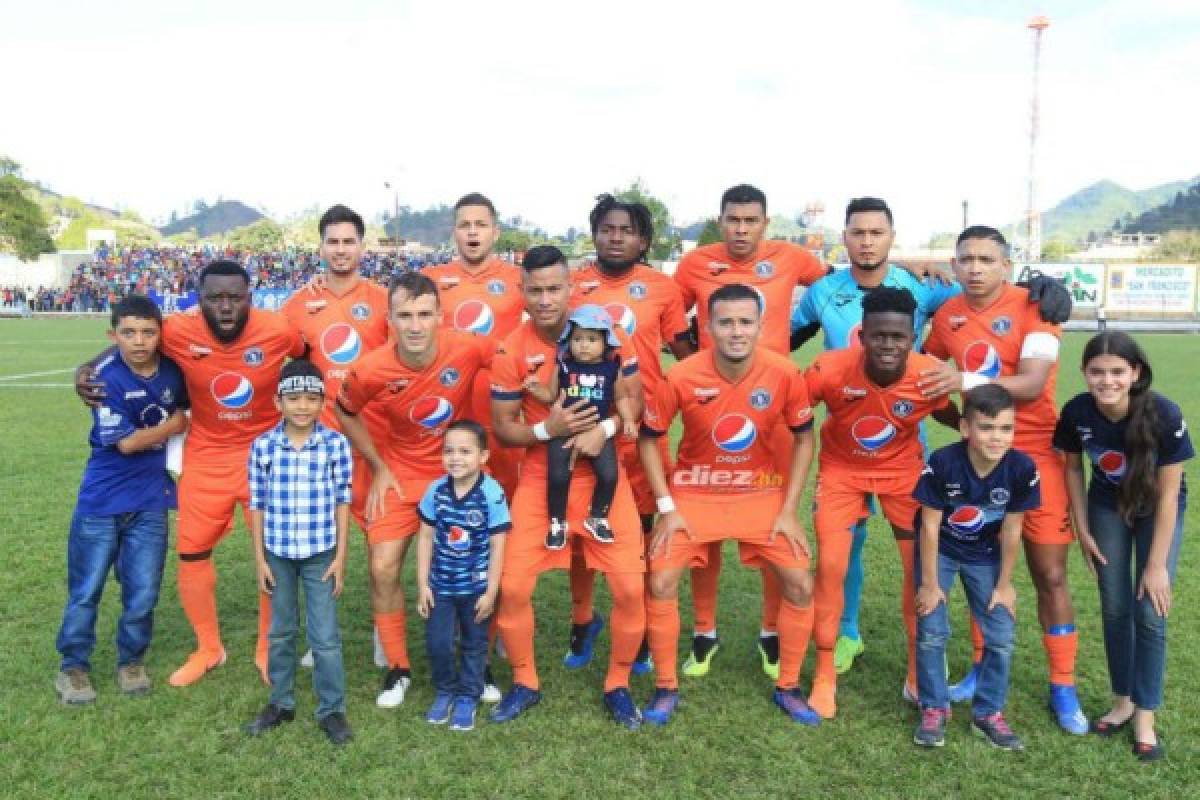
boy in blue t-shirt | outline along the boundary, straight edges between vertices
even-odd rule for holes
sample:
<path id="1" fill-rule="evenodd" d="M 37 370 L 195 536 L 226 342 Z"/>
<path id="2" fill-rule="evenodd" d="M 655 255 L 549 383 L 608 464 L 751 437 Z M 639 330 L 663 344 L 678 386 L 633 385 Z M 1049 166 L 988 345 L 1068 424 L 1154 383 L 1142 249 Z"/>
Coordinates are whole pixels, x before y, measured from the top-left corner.
<path id="1" fill-rule="evenodd" d="M 471 731 L 484 685 L 490 622 L 496 603 L 504 554 L 505 534 L 512 528 L 505 494 L 496 480 L 480 471 L 488 456 L 486 431 L 477 422 L 462 419 L 448 426 L 443 441 L 443 462 L 448 475 L 431 483 L 417 509 L 421 520 L 417 545 L 418 614 L 427 619 L 426 642 L 436 695 L 425 719 L 434 725 L 449 722 L 452 730 Z M 455 660 L 456 632 L 462 657 L 456 669 Z"/>
<path id="2" fill-rule="evenodd" d="M 565 408 L 580 403 L 590 403 L 597 411 L 597 418 L 602 423 L 610 418 L 614 407 L 622 422 L 622 429 L 626 436 L 636 437 L 639 427 L 635 404 L 627 388 L 638 380 L 622 374 L 616 351 L 620 346 L 610 315 L 599 305 L 585 304 L 572 312 L 560 337 L 557 367 L 549 385 L 543 385 L 534 378 L 527 379 L 525 387 L 534 398 L 547 405 L 553 404 L 562 393 Z M 572 449 L 566 446 L 567 437 L 547 440 L 547 497 L 550 525 L 545 542 L 547 549 L 560 550 L 567 545 L 567 506 L 573 462 Z M 614 536 L 607 518 L 618 480 L 618 465 L 613 439 L 608 437 L 597 455 L 590 459 L 595 480 L 589 513 L 583 522 L 584 529 L 600 543 L 613 543 Z"/>
<path id="3" fill-rule="evenodd" d="M 187 398 L 183 376 L 174 362 L 158 353 L 162 319 L 160 310 L 148 297 L 131 294 L 113 307 L 109 335 L 117 349 L 96 366 L 97 379 L 104 383 L 105 402 L 92 410 L 91 453 L 84 472 L 71 525 L 67 551 L 68 598 L 56 644 L 63 659 L 54 685 L 63 702 L 77 705 L 93 702 L 96 695 L 89 676 L 98 606 L 109 570 L 114 568 L 121 588 L 123 610 L 117 625 L 117 683 L 124 694 L 144 694 L 152 685 L 142 663 L 152 636 L 153 614 L 159 594 L 167 544 L 167 513 L 176 506 L 175 484 L 167 472 L 164 443 L 171 435 L 185 431 Z"/>
<path id="4" fill-rule="evenodd" d="M 1039 475 L 1032 458 L 1011 447 L 1015 429 L 1014 401 L 1008 391 L 996 384 L 986 384 L 965 393 L 960 430 L 964 440 L 933 452 L 913 494 L 922 503 L 915 526 L 920 532 L 916 550 L 917 670 L 921 721 L 914 734 L 915 744 L 932 747 L 942 746 L 951 703 L 944 671 L 946 643 L 950 633 L 945 594 L 960 575 L 968 603 L 983 632 L 984 650 L 973 700 L 972 729 L 999 749 L 1020 750 L 1024 748 L 1003 717 L 1013 648 L 1015 591 L 1010 579 L 1020 546 L 1023 513 L 1040 505 Z"/>

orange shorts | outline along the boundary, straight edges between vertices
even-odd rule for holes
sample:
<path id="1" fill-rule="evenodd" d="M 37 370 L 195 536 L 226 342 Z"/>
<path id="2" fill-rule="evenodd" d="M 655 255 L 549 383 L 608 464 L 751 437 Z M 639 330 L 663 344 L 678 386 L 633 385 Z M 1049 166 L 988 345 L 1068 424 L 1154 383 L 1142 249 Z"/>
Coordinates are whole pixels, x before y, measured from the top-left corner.
<path id="1" fill-rule="evenodd" d="M 674 498 L 678 509 L 688 523 L 691 536 L 678 532 L 673 535 L 667 552 L 653 559 L 649 568 L 654 571 L 678 568 L 707 566 L 712 544 L 731 539 L 738 541 L 740 560 L 747 566 L 762 568 L 772 564 L 786 568 L 806 568 L 809 563 L 806 557 L 796 555 L 786 538 L 778 536 L 771 540 L 770 536 L 784 499 L 783 492 L 712 495 L 678 494 Z"/>
<path id="2" fill-rule="evenodd" d="M 639 514 L 655 514 L 657 509 L 654 495 L 650 487 L 639 456 L 637 441 L 621 436 L 617 442 L 618 455 L 627 475 Z M 669 452 L 667 436 L 655 437 L 656 445 L 667 475 L 671 474 L 673 468 Z"/>
<path id="3" fill-rule="evenodd" d="M 567 516 L 569 544 L 563 550 L 550 550 L 545 547 L 545 540 L 549 527 L 546 480 L 545 476 L 523 474 L 511 503 L 512 528 L 505 546 L 504 574 L 537 574 L 550 569 L 569 569 L 573 550 L 571 539 L 578 537 L 586 566 L 593 570 L 616 573 L 641 573 L 645 571 L 644 541 L 640 522 L 627 479 L 621 472 L 608 518 L 616 540 L 608 545 L 597 542 L 583 529 L 582 522 L 589 512 L 594 480 L 589 469 L 577 469 L 571 479 Z"/>
<path id="4" fill-rule="evenodd" d="M 1023 520 L 1023 538 L 1030 543 L 1064 545 L 1071 544 L 1075 538 L 1069 514 L 1069 497 L 1066 486 L 1064 456 L 1056 451 L 1028 452 L 1036 464 L 1040 477 L 1041 507 L 1025 512 Z"/>
<path id="5" fill-rule="evenodd" d="M 244 522 L 249 526 L 249 495 L 247 454 L 232 454 L 222 461 L 200 460 L 188 457 L 178 485 L 178 522 L 177 549 L 180 554 L 196 554 L 208 552 L 233 528 L 235 506 L 242 505 Z"/>
<path id="6" fill-rule="evenodd" d="M 920 504 L 912 495 L 919 477 L 919 468 L 911 475 L 889 476 L 876 476 L 837 469 L 821 468 L 819 472 L 814 493 L 814 526 L 818 541 L 824 536 L 841 534 L 851 529 L 861 520 L 869 516 L 869 500 L 872 495 L 876 497 L 886 518 L 897 529 L 912 532 Z"/>
<path id="7" fill-rule="evenodd" d="M 384 513 L 378 518 L 367 523 L 367 540 L 369 545 L 405 539 L 417 533 L 420 520 L 417 512 L 417 508 L 430 484 L 438 478 L 396 478 L 404 496 L 399 497 L 389 492 L 384 502 Z"/>

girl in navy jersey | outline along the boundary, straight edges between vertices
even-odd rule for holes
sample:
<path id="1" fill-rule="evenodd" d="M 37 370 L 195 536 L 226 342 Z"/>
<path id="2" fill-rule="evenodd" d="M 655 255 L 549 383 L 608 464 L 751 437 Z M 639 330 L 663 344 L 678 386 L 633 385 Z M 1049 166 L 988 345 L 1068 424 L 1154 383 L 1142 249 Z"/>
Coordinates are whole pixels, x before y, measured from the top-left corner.
<path id="1" fill-rule="evenodd" d="M 1166 652 L 1165 635 L 1187 498 L 1182 463 L 1195 455 L 1180 408 L 1151 389 L 1152 369 L 1139 345 L 1125 332 L 1102 332 L 1090 340 L 1083 353 L 1083 373 L 1088 389 L 1064 405 L 1054 436 L 1054 445 L 1066 454 L 1067 478 L 1073 518 L 1085 561 L 1098 578 L 1105 646 L 1114 700 L 1112 709 L 1092 723 L 1094 733 L 1111 737 L 1133 720 L 1134 755 L 1144 762 L 1160 759 L 1166 753 L 1154 727 L 1155 710 L 1161 705 Z M 1091 464 L 1091 477 L 1085 493 L 1083 453 Z"/>

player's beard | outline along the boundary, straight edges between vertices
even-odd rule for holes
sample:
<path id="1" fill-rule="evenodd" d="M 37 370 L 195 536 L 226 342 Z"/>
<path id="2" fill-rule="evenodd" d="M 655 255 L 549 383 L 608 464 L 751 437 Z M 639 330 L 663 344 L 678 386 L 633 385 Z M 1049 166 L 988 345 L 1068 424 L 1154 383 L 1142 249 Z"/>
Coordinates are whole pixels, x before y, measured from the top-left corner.
<path id="1" fill-rule="evenodd" d="M 641 260 L 638 258 L 617 261 L 598 257 L 597 264 L 601 271 L 608 275 L 616 277 L 620 276 L 628 272 L 635 265 Z"/>
<path id="2" fill-rule="evenodd" d="M 886 258 L 875 262 L 854 263 L 853 266 L 858 269 L 869 272 L 873 272 L 884 266 L 887 262 Z"/>
<path id="3" fill-rule="evenodd" d="M 223 344 L 227 344 L 236 341 L 242 333 L 248 322 L 249 316 L 249 309 L 237 320 L 233 329 L 227 333 L 222 330 L 219 326 L 217 318 L 206 309 L 202 308 L 202 312 L 210 331 L 214 337 Z"/>

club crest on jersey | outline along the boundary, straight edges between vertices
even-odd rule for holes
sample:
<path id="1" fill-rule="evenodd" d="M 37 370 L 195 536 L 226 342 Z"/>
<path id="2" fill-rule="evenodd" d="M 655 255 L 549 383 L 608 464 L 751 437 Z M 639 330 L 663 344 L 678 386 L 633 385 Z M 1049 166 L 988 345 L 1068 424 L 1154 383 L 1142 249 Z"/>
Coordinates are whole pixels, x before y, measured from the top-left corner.
<path id="1" fill-rule="evenodd" d="M 764 260 L 756 263 L 754 269 L 756 275 L 763 278 L 770 278 L 774 273 L 774 266 L 772 262 L 768 260 Z"/>
<path id="2" fill-rule="evenodd" d="M 356 360 L 361 351 L 361 340 L 354 327 L 346 323 L 335 323 L 324 330 L 320 337 L 320 344 L 322 352 L 332 362 L 339 365 L 346 365 Z"/>
<path id="3" fill-rule="evenodd" d="M 648 293 L 648 290 L 645 284 L 639 281 L 635 281 L 630 284 L 628 288 L 628 293 L 631 298 L 635 300 L 641 300 L 647 297 Z"/>
<path id="4" fill-rule="evenodd" d="M 1012 328 L 1012 320 L 1007 316 L 1001 316 L 994 319 L 991 323 L 991 330 L 998 336 L 1003 336 L 1009 333 Z"/>
<path id="5" fill-rule="evenodd" d="M 986 517 L 982 508 L 974 506 L 960 506 L 948 515 L 947 522 L 952 531 L 962 534 L 972 535 L 977 534 L 981 531 L 986 523 Z"/>
<path id="6" fill-rule="evenodd" d="M 1114 484 L 1119 484 L 1125 474 L 1127 465 L 1125 456 L 1121 451 L 1107 450 L 1097 456 L 1095 462 L 1096 466 L 1109 481 Z"/>
<path id="7" fill-rule="evenodd" d="M 994 379 L 1000 375 L 1002 364 L 998 353 L 990 343 L 980 340 L 976 340 L 967 345 L 964 351 L 961 366 L 963 371 L 982 375 L 990 379 Z"/>
<path id="8" fill-rule="evenodd" d="M 447 367 L 439 374 L 439 382 L 444 386 L 449 388 L 455 386 L 459 381 L 460 375 L 458 370 L 453 367 Z"/>
<path id="9" fill-rule="evenodd" d="M 1002 487 L 996 487 L 991 490 L 989 494 L 989 498 L 992 503 L 996 505 L 1003 506 L 1009 502 L 1011 496 L 1009 491 Z"/>
<path id="10" fill-rule="evenodd" d="M 451 525 L 448 529 L 446 539 L 448 547 L 453 551 L 457 553 L 464 553 L 470 549 L 470 534 L 458 525 Z"/>
<path id="11" fill-rule="evenodd" d="M 487 283 L 486 288 L 489 294 L 500 296 L 505 294 L 506 290 L 506 284 L 500 280 L 492 280 Z"/>
<path id="12" fill-rule="evenodd" d="M 772 398 L 771 393 L 764 388 L 756 387 L 751 393 L 749 397 L 749 402 L 752 408 L 756 410 L 761 410 L 765 409 L 770 405 Z"/>
<path id="13" fill-rule="evenodd" d="M 617 325 L 629 336 L 633 335 L 636 328 L 637 319 L 632 309 L 623 304 L 617 303 L 605 304 L 604 309 L 616 325 Z"/>
<path id="14" fill-rule="evenodd" d="M 484 517 L 483 512 L 477 509 L 469 509 L 465 516 L 465 521 L 467 525 L 478 528 L 484 524 Z"/>
<path id="15" fill-rule="evenodd" d="M 861 447 L 869 452 L 874 452 L 883 448 L 895 438 L 897 430 L 888 420 L 875 416 L 868 416 L 857 419 L 851 429 L 852 436 Z"/>
<path id="16" fill-rule="evenodd" d="M 435 429 L 449 422 L 453 414 L 454 409 L 450 401 L 442 397 L 434 395 L 426 395 L 417 400 L 410 409 L 410 420 L 427 429 Z"/>
<path id="17" fill-rule="evenodd" d="M 250 404 L 254 393 L 252 384 L 245 376 L 234 372 L 227 372 L 217 375 L 210 384 L 210 392 L 219 405 L 231 409 L 241 409 Z"/>
<path id="18" fill-rule="evenodd" d="M 897 417 L 904 418 L 910 415 L 914 411 L 914 407 L 913 403 L 907 400 L 898 400 L 893 404 L 892 409 L 893 412 Z"/>
<path id="19" fill-rule="evenodd" d="M 452 324 L 455 329 L 462 331 L 483 335 L 490 334 L 494 326 L 494 315 L 492 309 L 485 303 L 477 299 L 469 299 L 459 304 L 453 312 Z"/>
<path id="20" fill-rule="evenodd" d="M 251 366 L 259 366 L 264 362 L 265 358 L 263 350 L 257 347 L 252 347 L 245 350 L 243 354 L 243 360 L 246 365 Z"/>
<path id="21" fill-rule="evenodd" d="M 740 453 L 750 448 L 756 440 L 757 430 L 752 420 L 747 416 L 740 414 L 726 414 L 717 421 L 712 430 L 712 439 L 718 448 L 729 453 Z"/>
<path id="22" fill-rule="evenodd" d="M 353 319 L 360 321 L 366 320 L 370 317 L 371 311 L 369 304 L 365 303 L 356 303 L 351 308 L 351 315 Z"/>

